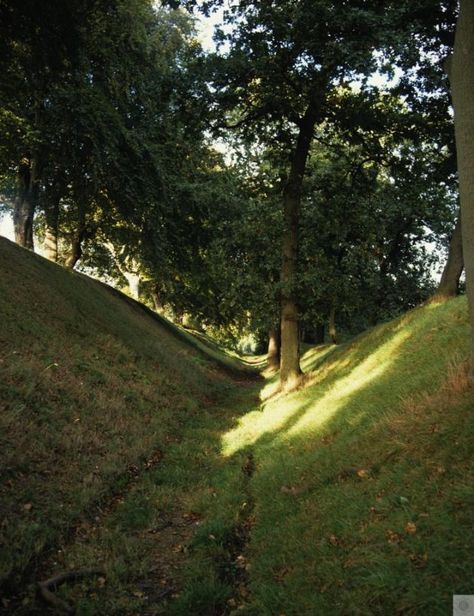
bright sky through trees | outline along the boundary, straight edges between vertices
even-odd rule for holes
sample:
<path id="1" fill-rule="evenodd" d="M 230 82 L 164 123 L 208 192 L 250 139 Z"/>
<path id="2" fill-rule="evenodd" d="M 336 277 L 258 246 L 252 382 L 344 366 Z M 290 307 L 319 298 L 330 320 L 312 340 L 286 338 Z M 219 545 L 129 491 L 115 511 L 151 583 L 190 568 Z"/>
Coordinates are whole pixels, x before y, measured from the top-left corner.
<path id="1" fill-rule="evenodd" d="M 0 235 L 5 237 L 13 241 L 14 239 L 13 222 L 11 216 L 5 214 L 0 220 Z"/>

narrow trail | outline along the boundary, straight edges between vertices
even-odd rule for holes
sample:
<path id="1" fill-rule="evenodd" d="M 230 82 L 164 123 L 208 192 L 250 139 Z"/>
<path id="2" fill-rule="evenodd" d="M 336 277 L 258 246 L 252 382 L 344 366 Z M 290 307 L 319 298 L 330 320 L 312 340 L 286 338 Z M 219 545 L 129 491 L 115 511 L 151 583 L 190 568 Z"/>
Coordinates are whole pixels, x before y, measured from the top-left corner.
<path id="1" fill-rule="evenodd" d="M 227 602 L 226 609 L 223 611 L 222 616 L 232 615 L 237 613 L 247 602 L 249 597 L 248 578 L 248 561 L 246 555 L 246 550 L 250 540 L 252 528 L 254 523 L 254 499 L 251 492 L 250 481 L 256 470 L 256 465 L 253 453 L 251 451 L 242 467 L 243 481 L 243 495 L 244 499 L 238 513 L 237 522 L 233 531 L 233 535 L 232 540 L 229 544 L 229 580 L 233 588 L 233 595 Z"/>
<path id="2" fill-rule="evenodd" d="M 194 495 L 196 477 L 209 485 L 207 499 L 213 501 L 212 486 L 219 481 L 218 475 L 232 466 L 231 474 L 238 479 L 236 493 L 230 495 L 235 505 L 229 520 L 230 527 L 223 545 L 225 557 L 215 563 L 216 575 L 231 591 L 224 603 L 218 602 L 213 613 L 217 616 L 230 616 L 246 603 L 248 598 L 246 549 L 253 524 L 253 500 L 249 484 L 256 467 L 253 454 L 247 451 L 245 455 L 223 462 L 218 446 L 223 432 L 238 415 L 251 409 L 258 403 L 259 378 L 254 374 L 231 378 L 221 373 L 216 377 L 229 383 L 228 399 L 210 402 L 202 421 L 195 414 L 182 420 L 182 425 L 162 443 L 158 443 L 147 458 L 125 469 L 121 488 L 86 512 L 73 526 L 65 531 L 60 545 L 50 546 L 30 566 L 21 581 L 22 591 L 11 593 L 0 602 L 0 615 L 30 616 L 69 613 L 60 607 L 60 601 L 71 607 L 70 613 L 83 613 L 76 607 L 88 602 L 96 607 L 86 614 L 110 614 L 119 613 L 113 605 L 117 593 L 123 608 L 120 613 L 148 616 L 167 615 L 186 589 L 190 574 L 186 572 L 194 556 L 194 542 L 202 527 L 212 524 L 212 508 L 207 506 L 207 515 L 190 508 Z M 129 565 L 117 547 L 111 545 L 117 516 L 146 489 L 151 481 L 157 481 L 170 496 L 153 516 L 153 523 L 130 533 L 132 548 L 125 542 L 125 548 L 143 552 L 143 565 L 134 570 L 140 557 Z M 206 464 L 201 473 L 185 457 L 186 451 L 196 446 L 194 434 L 202 430 Z M 47 601 L 40 595 L 38 584 L 62 574 L 70 581 L 51 588 L 53 597 L 62 597 L 57 601 Z M 189 475 L 182 486 L 167 485 L 167 475 L 173 476 L 179 463 L 184 476 Z M 124 559 L 125 571 L 117 572 L 116 560 Z M 90 570 L 97 575 L 81 576 L 82 570 Z M 215 498 L 215 511 L 219 514 L 219 498 Z M 208 427 L 215 422 L 215 428 Z"/>

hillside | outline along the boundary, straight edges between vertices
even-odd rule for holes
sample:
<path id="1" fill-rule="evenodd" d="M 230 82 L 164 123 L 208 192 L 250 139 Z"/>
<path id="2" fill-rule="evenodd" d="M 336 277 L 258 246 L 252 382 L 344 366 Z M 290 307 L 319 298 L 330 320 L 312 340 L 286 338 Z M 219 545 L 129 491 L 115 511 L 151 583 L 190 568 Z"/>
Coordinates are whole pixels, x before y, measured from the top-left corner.
<path id="1" fill-rule="evenodd" d="M 243 375 L 231 358 L 222 356 L 219 364 L 207 353 L 199 349 L 200 343 L 122 295 L 77 273 L 67 271 L 0 237 L 0 451 L 1 473 L 0 583 L 7 597 L 14 597 L 43 575 L 61 565 L 64 544 L 94 529 L 92 525 L 105 515 L 109 517 L 131 487 L 139 491 L 141 479 L 149 481 L 167 451 L 182 438 L 183 423 L 191 424 L 196 417 L 219 412 L 217 406 L 233 386 L 226 372 Z M 130 545 L 122 545 L 119 535 L 127 528 L 153 518 L 148 495 L 142 495 L 125 516 L 131 518 L 116 524 L 117 543 L 112 550 L 132 549 Z M 26 600 L 25 613 L 32 613 L 32 585 Z M 3 606 L 10 614 L 16 601 L 6 598 Z M 129 566 L 133 569 L 145 556 L 141 553 Z M 219 427 L 219 417 L 212 420 Z"/>
<path id="2" fill-rule="evenodd" d="M 239 371 L 238 362 L 207 348 L 123 297 L 80 275 L 67 271 L 0 239 L 0 361 L 1 555 L 0 570 L 4 593 L 0 612 L 27 615 L 71 611 L 81 615 L 134 614 L 297 616 L 319 614 L 450 614 L 453 594 L 472 594 L 474 505 L 474 424 L 472 387 L 466 370 L 467 318 L 464 298 L 421 307 L 344 345 L 315 347 L 304 355 L 305 386 L 287 397 L 278 392 L 276 377 L 262 383 Z M 66 572 L 69 577 L 47 599 L 36 596 L 37 583 Z"/>

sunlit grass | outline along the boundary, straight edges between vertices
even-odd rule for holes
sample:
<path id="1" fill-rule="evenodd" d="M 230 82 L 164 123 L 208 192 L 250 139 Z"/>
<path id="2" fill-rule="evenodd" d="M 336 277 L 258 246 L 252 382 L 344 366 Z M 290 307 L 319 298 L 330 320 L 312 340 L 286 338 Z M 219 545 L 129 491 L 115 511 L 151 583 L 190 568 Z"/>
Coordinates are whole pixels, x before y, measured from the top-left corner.
<path id="1" fill-rule="evenodd" d="M 222 438 L 225 454 L 253 448 L 259 470 L 252 482 L 257 514 L 249 552 L 252 564 L 250 614 L 366 614 L 446 614 L 451 608 L 452 592 L 467 592 L 474 571 L 472 490 L 474 443 L 473 393 L 464 362 L 467 351 L 467 312 L 464 298 L 448 302 L 427 305 L 376 329 L 339 348 L 325 347 L 311 351 L 305 359 L 308 372 L 304 388 L 287 396 L 276 395 L 268 398 L 260 414 L 253 412 L 241 418 L 239 425 Z"/>
<path id="2" fill-rule="evenodd" d="M 329 359 L 321 369 L 322 375 L 316 374 L 306 383 L 316 382 L 315 388 L 311 390 L 310 401 L 306 391 L 290 396 L 280 396 L 277 401 L 265 403 L 259 411 L 253 411 L 238 420 L 238 427 L 223 436 L 223 454 L 228 456 L 240 449 L 252 445 L 261 438 L 279 432 L 291 421 L 292 425 L 287 431 L 288 436 L 323 426 L 349 398 L 383 374 L 390 366 L 398 350 L 410 335 L 409 331 L 402 329 L 379 347 L 363 361 L 336 379 L 332 378 L 333 371 L 351 365 L 351 355 L 350 351 L 344 359 Z M 310 351 L 305 359 L 306 364 L 322 359 L 325 353 Z"/>
<path id="3" fill-rule="evenodd" d="M 309 429 L 313 430 L 319 426 L 324 426 L 327 422 L 348 400 L 357 395 L 358 392 L 387 372 L 394 360 L 397 352 L 410 335 L 409 331 L 401 330 L 342 378 L 336 379 L 329 387 L 328 391 L 319 397 L 317 391 L 313 391 L 314 401 L 288 431 L 288 435 L 294 435 L 308 431 Z M 318 386 L 324 389 L 324 382 L 320 382 Z"/>

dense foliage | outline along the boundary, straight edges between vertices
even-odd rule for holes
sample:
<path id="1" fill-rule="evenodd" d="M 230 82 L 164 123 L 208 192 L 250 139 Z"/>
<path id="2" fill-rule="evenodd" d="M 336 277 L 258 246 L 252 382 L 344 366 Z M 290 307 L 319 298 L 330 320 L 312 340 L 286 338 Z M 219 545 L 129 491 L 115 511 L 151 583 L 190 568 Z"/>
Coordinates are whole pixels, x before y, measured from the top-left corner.
<path id="1" fill-rule="evenodd" d="M 17 242 L 33 247 L 33 229 L 48 258 L 100 274 L 175 318 L 205 328 L 231 343 L 246 333 L 263 342 L 269 331 L 279 327 L 281 310 L 291 302 L 302 327 L 300 334 L 309 340 L 321 339 L 321 328 L 329 323 L 333 340 L 342 331 L 350 334 L 419 303 L 434 291 L 432 273 L 439 254 L 448 244 L 456 213 L 455 161 L 450 99 L 441 62 L 453 43 L 455 2 L 392 3 L 311 1 L 268 3 L 236 2 L 224 9 L 223 23 L 216 31 L 217 51 L 205 53 L 197 40 L 192 18 L 193 2 L 157 5 L 145 0 L 84 0 L 44 6 L 39 12 L 34 2 L 0 0 L 1 46 L 0 122 L 3 136 L 0 146 L 0 181 L 3 207 L 13 209 Z M 201 10 L 212 13 L 221 2 L 198 3 Z M 226 143 L 224 155 L 216 149 L 216 140 Z"/>

